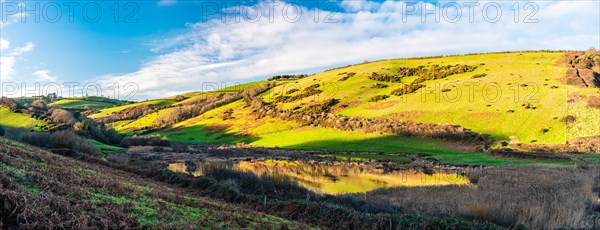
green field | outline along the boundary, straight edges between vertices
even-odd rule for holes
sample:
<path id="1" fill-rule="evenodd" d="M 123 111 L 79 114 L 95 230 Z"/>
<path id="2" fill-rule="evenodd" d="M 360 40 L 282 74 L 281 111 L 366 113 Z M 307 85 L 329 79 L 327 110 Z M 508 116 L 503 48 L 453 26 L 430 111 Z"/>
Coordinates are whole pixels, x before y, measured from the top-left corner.
<path id="1" fill-rule="evenodd" d="M 293 88 L 302 89 L 318 82 L 324 92 L 316 96 L 283 105 L 283 108 L 290 109 L 305 103 L 333 98 L 339 99 L 340 103 L 350 105 L 337 113 L 345 116 L 384 117 L 442 124 L 446 123 L 459 125 L 477 132 L 484 133 L 501 140 L 514 140 L 523 143 L 563 143 L 567 140 L 577 137 L 600 135 L 600 127 L 588 124 L 600 124 L 600 110 L 587 108 L 585 99 L 572 103 L 567 103 L 569 95 L 577 94 L 587 96 L 599 94 L 598 88 L 581 89 L 561 83 L 560 78 L 564 76 L 566 69 L 560 63 L 563 53 L 535 52 L 515 53 L 483 54 L 407 60 L 393 60 L 374 62 L 329 71 L 274 88 L 269 95 L 265 95 L 264 100 L 269 101 Z M 368 98 L 375 95 L 390 95 L 391 91 L 414 79 L 408 78 L 401 83 L 378 82 L 367 78 L 373 72 L 383 72 L 401 66 L 411 67 L 433 65 L 431 64 L 445 65 L 464 64 L 478 67 L 474 72 L 453 75 L 445 79 L 426 81 L 427 88 L 402 97 L 394 96 L 380 102 L 367 102 Z M 576 130 L 567 130 L 566 125 L 559 119 L 576 112 L 577 117 Z M 373 83 L 386 83 L 388 88 L 370 88 Z M 338 80 L 350 71 L 357 74 L 344 81 Z M 487 77 L 472 79 L 472 75 L 486 73 Z M 530 104 L 537 109 L 526 109 L 522 104 Z M 542 133 L 543 128 L 550 130 Z M 448 88 L 448 92 L 440 91 Z"/>
<path id="2" fill-rule="evenodd" d="M 335 69 L 294 81 L 279 81 L 280 85 L 260 95 L 266 103 L 274 103 L 276 97 L 284 95 L 296 95 L 309 86 L 318 84 L 321 93 L 294 101 L 276 103 L 279 108 L 290 110 L 333 98 L 339 101 L 333 108 L 334 113 L 342 116 L 381 117 L 429 123 L 458 125 L 494 138 L 515 143 L 558 144 L 580 137 L 600 135 L 600 124 L 600 110 L 588 107 L 586 98 L 600 94 L 599 88 L 580 88 L 564 84 L 565 68 L 563 62 L 563 52 L 513 52 L 509 53 L 475 54 L 443 57 L 387 60 L 367 63 Z M 296 122 L 269 118 L 257 119 L 250 108 L 246 107 L 242 101 L 237 101 L 154 133 L 167 137 L 172 141 L 231 144 L 242 143 L 258 146 L 305 149 L 376 151 L 387 153 L 410 152 L 430 155 L 442 161 L 461 164 L 505 165 L 510 164 L 538 164 L 570 165 L 572 162 L 552 161 L 515 160 L 493 157 L 483 153 L 472 153 L 450 148 L 444 141 L 387 135 L 383 134 L 354 132 L 300 125 Z M 417 77 L 404 77 L 399 83 L 382 82 L 368 79 L 373 72 L 390 74 L 402 67 L 458 65 L 476 66 L 475 71 L 452 75 L 446 78 L 423 82 L 427 86 L 409 95 L 394 96 L 390 92 L 413 80 Z M 173 108 L 167 108 L 132 121 L 120 121 L 111 125 L 120 131 L 128 134 L 142 131 L 153 124 L 157 117 Z M 231 90 L 226 88 L 219 91 L 186 93 L 184 101 L 172 105 L 180 104 L 197 98 Z M 91 116 L 98 117 L 146 102 L 107 109 Z M 387 99 L 370 103 L 369 98 L 377 95 L 389 95 Z M 568 125 L 562 120 L 568 115 L 575 116 L 576 121 Z M 266 83 L 262 81 L 241 85 L 238 89 Z M 230 109 L 234 111 L 231 118 L 223 119 L 223 114 Z M 373 88 L 374 83 L 385 84 L 387 88 Z M 486 74 L 478 79 L 472 76 Z M 289 91 L 295 88 L 299 91 Z"/>
<path id="3" fill-rule="evenodd" d="M 39 131 L 46 123 L 43 121 L 33 118 L 28 115 L 20 113 L 16 113 L 11 111 L 7 108 L 0 106 L 0 126 L 7 128 L 24 128 Z"/>
<path id="4" fill-rule="evenodd" d="M 83 109 L 87 108 L 92 109 L 101 109 L 114 107 L 123 105 L 126 102 L 119 100 L 112 99 L 97 97 L 78 97 L 74 98 L 61 99 L 50 104 L 55 105 L 61 108 L 70 109 Z"/>
<path id="5" fill-rule="evenodd" d="M 99 118 L 107 116 L 116 113 L 125 109 L 143 105 L 151 105 L 156 107 L 160 107 L 172 105 L 173 104 L 177 102 L 175 100 L 165 99 L 159 99 L 157 100 L 152 100 L 141 102 L 123 105 L 121 106 L 106 108 L 99 111 L 89 116 L 91 118 Z"/>

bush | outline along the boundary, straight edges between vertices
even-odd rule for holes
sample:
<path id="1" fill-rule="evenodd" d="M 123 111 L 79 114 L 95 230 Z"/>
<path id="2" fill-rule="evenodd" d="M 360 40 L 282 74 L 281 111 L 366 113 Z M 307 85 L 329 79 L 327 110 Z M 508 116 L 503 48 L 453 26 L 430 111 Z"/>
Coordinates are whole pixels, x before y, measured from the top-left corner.
<path id="1" fill-rule="evenodd" d="M 73 115 L 69 112 L 63 109 L 55 109 L 51 111 L 50 119 L 57 125 L 70 125 L 68 126 L 74 125 L 77 121 Z"/>
<path id="2" fill-rule="evenodd" d="M 268 81 L 283 80 L 296 80 L 304 78 L 310 75 L 304 74 L 298 74 L 296 75 L 277 75 L 272 77 L 268 79 Z"/>
<path id="3" fill-rule="evenodd" d="M 49 137 L 50 144 L 52 148 L 65 148 L 75 150 L 79 152 L 86 153 L 92 155 L 97 155 L 99 152 L 98 148 L 96 147 L 88 141 L 83 139 L 74 133 L 70 131 L 57 131 L 59 132 L 52 133 Z"/>
<path id="4" fill-rule="evenodd" d="M 425 85 L 412 82 L 414 83 L 409 84 L 405 84 L 401 87 L 392 91 L 391 94 L 394 95 L 399 96 L 416 92 L 419 89 L 423 87 L 425 87 Z"/>
<path id="5" fill-rule="evenodd" d="M 573 115 L 570 115 L 566 116 L 562 118 L 561 119 L 560 121 L 565 123 L 567 124 L 571 124 L 575 122 L 576 120 L 576 119 Z"/>
<path id="6" fill-rule="evenodd" d="M 481 73 L 483 74 L 476 74 L 471 77 L 473 79 L 486 77 L 488 75 L 485 73 Z"/>
<path id="7" fill-rule="evenodd" d="M 169 143 L 167 139 L 163 137 L 153 136 L 141 136 L 135 135 L 133 136 L 128 136 L 123 138 L 120 144 L 120 145 L 124 147 L 139 146 L 169 146 Z"/>
<path id="8" fill-rule="evenodd" d="M 36 132 L 30 131 L 23 129 L 11 129 L 7 136 L 15 140 L 37 146 L 45 148 L 63 149 L 67 149 L 74 150 L 78 152 L 83 153 L 90 155 L 96 155 L 100 153 L 99 149 L 88 141 L 82 138 L 71 131 L 59 131 L 51 133 L 45 132 Z"/>
<path id="9" fill-rule="evenodd" d="M 388 86 L 387 84 L 375 83 L 370 87 L 373 88 L 387 88 Z"/>
<path id="10" fill-rule="evenodd" d="M 185 96 L 181 95 L 177 95 L 176 97 L 175 95 L 175 100 L 179 102 L 184 100 L 187 98 Z"/>
<path id="11" fill-rule="evenodd" d="M 0 136 L 4 136 L 6 131 L 5 130 L 1 125 L 0 127 Z"/>
<path id="12" fill-rule="evenodd" d="M 275 98 L 274 101 L 276 103 L 286 103 L 295 101 L 304 98 L 318 94 L 322 92 L 322 91 L 317 88 L 321 86 L 318 84 L 314 84 L 310 86 L 309 86 L 303 90 L 300 94 L 292 95 L 294 96 L 281 95 Z"/>
<path id="13" fill-rule="evenodd" d="M 307 114 L 319 114 L 325 112 L 327 112 L 331 106 L 335 105 L 338 101 L 339 100 L 333 99 L 328 99 L 321 103 L 310 105 L 303 109 L 302 112 L 306 113 Z"/>
<path id="14" fill-rule="evenodd" d="M 0 106 L 3 106 L 8 108 L 12 111 L 16 111 L 18 109 L 18 105 L 13 99 L 5 97 L 1 97 L 3 98 L 0 98 Z"/>
<path id="15" fill-rule="evenodd" d="M 293 88 L 289 90 L 285 93 L 288 94 L 292 94 L 300 90 L 296 88 Z"/>
<path id="16" fill-rule="evenodd" d="M 387 95 L 377 95 L 375 96 L 374 96 L 368 99 L 369 102 L 375 102 L 387 99 L 388 98 L 390 97 Z"/>

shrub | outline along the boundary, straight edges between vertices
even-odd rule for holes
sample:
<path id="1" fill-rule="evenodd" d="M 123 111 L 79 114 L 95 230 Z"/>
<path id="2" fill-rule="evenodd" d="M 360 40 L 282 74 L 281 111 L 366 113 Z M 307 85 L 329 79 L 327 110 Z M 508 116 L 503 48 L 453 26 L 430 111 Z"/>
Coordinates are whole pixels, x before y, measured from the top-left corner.
<path id="1" fill-rule="evenodd" d="M 292 94 L 300 90 L 296 88 L 293 88 L 291 89 L 287 91 L 286 90 L 286 94 Z"/>
<path id="2" fill-rule="evenodd" d="M 272 77 L 268 79 L 268 81 L 285 80 L 296 80 L 304 78 L 310 75 L 306 74 L 298 74 L 296 75 L 277 75 Z"/>
<path id="3" fill-rule="evenodd" d="M 377 95 L 375 96 L 374 96 L 368 99 L 369 102 L 375 102 L 387 99 L 388 98 L 390 97 L 387 95 Z"/>
<path id="4" fill-rule="evenodd" d="M 344 81 L 350 78 L 348 77 L 350 76 L 345 76 L 341 78 L 337 81 Z"/>
<path id="5" fill-rule="evenodd" d="M 0 136 L 4 136 L 5 134 L 5 130 L 1 125 L 0 127 Z"/>
<path id="6" fill-rule="evenodd" d="M 387 84 L 375 83 L 370 87 L 373 88 L 387 88 L 388 86 Z"/>
<path id="7" fill-rule="evenodd" d="M 561 119 L 560 121 L 565 123 L 567 124 L 571 124 L 575 122 L 576 120 L 576 119 L 573 115 L 570 115 L 566 116 L 562 118 Z"/>
<path id="8" fill-rule="evenodd" d="M 71 131 L 65 130 L 51 133 L 45 132 L 34 132 L 23 129 L 11 129 L 9 135 L 12 139 L 33 145 L 45 148 L 63 149 L 67 149 L 74 150 L 78 152 L 83 153 L 90 155 L 96 155 L 100 152 L 99 149 L 92 144 L 88 141 L 82 138 Z"/>
<path id="9" fill-rule="evenodd" d="M 3 98 L 0 98 L 0 106 L 3 106 L 8 108 L 12 111 L 16 111 L 18 109 L 18 105 L 13 99 L 5 97 L 1 97 Z"/>
<path id="10" fill-rule="evenodd" d="M 486 77 L 488 75 L 486 73 L 482 73 L 480 74 L 476 74 L 471 77 L 473 79 Z"/>
<path id="11" fill-rule="evenodd" d="M 168 141 L 165 137 L 151 136 L 141 136 L 135 135 L 133 136 L 128 136 L 123 138 L 120 144 L 120 145 L 124 147 L 139 146 L 169 146 L 169 142 Z"/>
<path id="12" fill-rule="evenodd" d="M 175 95 L 175 100 L 179 102 L 184 100 L 187 98 L 185 96 L 181 95 L 177 95 L 176 97 Z"/>
<path id="13" fill-rule="evenodd" d="M 338 101 L 337 99 L 329 99 L 327 100 L 326 100 L 321 103 L 310 105 L 304 108 L 302 111 L 303 112 L 307 114 L 319 114 L 325 112 L 327 112 L 331 106 L 335 105 Z"/>
<path id="14" fill-rule="evenodd" d="M 286 103 L 295 101 L 304 98 L 318 94 L 322 92 L 322 91 L 317 88 L 321 86 L 318 84 L 313 84 L 304 89 L 300 94 L 298 94 L 291 96 L 285 95 L 281 95 L 275 98 L 274 101 L 276 103 Z"/>
<path id="15" fill-rule="evenodd" d="M 56 124 L 59 125 L 65 124 L 71 126 L 69 125 L 74 125 L 77 121 L 73 115 L 69 112 L 63 109 L 55 109 L 51 111 L 50 119 Z"/>
<path id="16" fill-rule="evenodd" d="M 401 87 L 392 91 L 391 94 L 394 95 L 399 96 L 416 92 L 419 89 L 423 87 L 425 87 L 425 85 L 417 83 L 415 84 L 414 82 L 410 84 L 405 84 Z"/>
<path id="17" fill-rule="evenodd" d="M 86 153 L 92 155 L 97 155 L 99 152 L 98 148 L 96 147 L 88 141 L 83 139 L 74 133 L 70 131 L 59 131 L 53 133 L 49 136 L 49 140 L 52 148 L 65 148 L 75 150 L 79 152 Z"/>
<path id="18" fill-rule="evenodd" d="M 402 76 L 390 75 L 380 74 L 376 72 L 373 72 L 371 76 L 368 77 L 369 79 L 379 81 L 389 82 L 396 83 L 401 82 Z"/>

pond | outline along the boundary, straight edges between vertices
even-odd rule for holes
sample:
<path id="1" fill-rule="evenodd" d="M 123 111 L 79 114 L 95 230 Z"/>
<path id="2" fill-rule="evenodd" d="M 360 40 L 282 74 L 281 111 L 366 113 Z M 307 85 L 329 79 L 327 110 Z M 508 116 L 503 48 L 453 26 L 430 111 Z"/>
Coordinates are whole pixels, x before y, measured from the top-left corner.
<path id="1" fill-rule="evenodd" d="M 298 185 L 318 193 L 334 194 L 357 193 L 362 193 L 380 188 L 402 186 L 433 186 L 469 184 L 469 179 L 456 173 L 439 172 L 432 174 L 428 174 L 412 170 L 387 172 L 383 169 L 372 164 L 356 162 L 349 163 L 343 162 L 315 162 L 272 160 L 264 161 L 213 162 L 175 162 L 168 165 L 169 170 L 180 173 L 184 173 L 196 176 L 202 176 L 205 170 L 213 168 L 221 168 L 263 176 L 274 178 L 284 178 L 295 181 Z"/>

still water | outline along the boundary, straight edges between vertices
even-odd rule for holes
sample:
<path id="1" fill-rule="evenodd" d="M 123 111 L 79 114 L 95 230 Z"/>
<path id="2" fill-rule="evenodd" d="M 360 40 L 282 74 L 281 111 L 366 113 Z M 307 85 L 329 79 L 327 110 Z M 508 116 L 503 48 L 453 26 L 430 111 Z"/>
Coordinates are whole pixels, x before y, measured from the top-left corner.
<path id="1" fill-rule="evenodd" d="M 458 174 L 446 173 L 437 173 L 430 175 L 421 172 L 411 171 L 400 171 L 386 172 L 382 169 L 370 164 L 335 162 L 308 162 L 298 161 L 269 160 L 265 161 L 214 162 L 181 162 L 169 163 L 168 169 L 174 172 L 190 174 L 194 176 L 202 176 L 204 171 L 213 168 L 223 168 L 236 171 L 252 173 L 258 176 L 264 176 L 278 178 L 286 178 L 297 182 L 297 184 L 310 190 L 319 193 L 333 194 L 356 193 L 360 193 L 369 191 L 380 188 L 402 186 L 437 186 L 455 184 L 468 184 L 469 180 L 465 177 Z"/>

